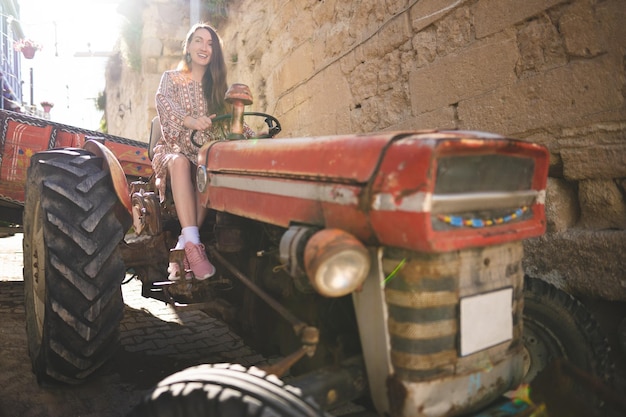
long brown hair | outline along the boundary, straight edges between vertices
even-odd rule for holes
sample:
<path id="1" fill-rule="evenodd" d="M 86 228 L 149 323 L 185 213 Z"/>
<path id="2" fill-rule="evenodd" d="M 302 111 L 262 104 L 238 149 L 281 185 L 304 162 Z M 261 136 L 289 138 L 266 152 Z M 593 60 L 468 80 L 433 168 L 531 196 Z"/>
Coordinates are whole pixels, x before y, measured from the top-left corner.
<path id="1" fill-rule="evenodd" d="M 178 69 L 185 71 L 190 71 L 190 61 L 188 51 L 188 46 L 194 33 L 200 29 L 205 29 L 209 31 L 212 41 L 212 52 L 208 67 L 204 74 L 202 81 L 202 87 L 204 95 L 208 105 L 208 114 L 224 114 L 227 108 L 224 98 L 227 88 L 227 70 L 224 58 L 222 41 L 214 28 L 208 24 L 204 23 L 198 23 L 191 27 L 183 44 L 183 51 L 184 57 L 178 65 Z"/>

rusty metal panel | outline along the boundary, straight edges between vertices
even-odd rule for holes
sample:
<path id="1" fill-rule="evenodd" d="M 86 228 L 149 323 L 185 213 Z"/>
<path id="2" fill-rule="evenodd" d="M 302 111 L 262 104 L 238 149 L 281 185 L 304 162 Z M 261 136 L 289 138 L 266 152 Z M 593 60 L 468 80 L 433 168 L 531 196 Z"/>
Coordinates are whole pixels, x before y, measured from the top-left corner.
<path id="1" fill-rule="evenodd" d="M 147 144 L 136 141 L 85 129 L 78 128 L 23 114 L 4 110 L 0 110 L 0 198 L 20 204 L 24 204 L 24 186 L 31 156 L 38 152 L 53 148 L 68 147 L 81 147 L 84 143 L 86 137 L 93 137 L 105 143 L 107 147 L 111 149 L 119 161 L 126 175 L 132 175 L 140 177 L 149 177 L 152 171 L 150 161 L 147 155 Z"/>
<path id="2" fill-rule="evenodd" d="M 199 153 L 199 163 L 208 163 L 209 185 L 201 199 L 208 207 L 220 210 L 228 209 L 236 214 L 286 227 L 293 222 L 328 227 L 342 227 L 368 244 L 392 246 L 432 253 L 496 244 L 540 235 L 545 229 L 545 175 L 547 171 L 548 155 L 545 147 L 486 134 L 460 132 L 397 132 L 384 135 L 355 135 L 309 138 L 227 141 L 206 145 Z M 494 191 L 489 183 L 464 194 L 465 186 L 437 189 L 437 176 L 448 182 L 467 177 L 481 183 L 484 176 L 472 172 L 474 167 L 488 168 L 488 179 L 502 177 L 497 169 L 510 165 L 511 160 L 527 161 L 517 169 L 525 175 L 522 190 L 517 182 L 493 181 Z M 444 176 L 438 169 L 439 158 L 457 158 L 451 165 L 461 165 L 463 170 L 453 176 Z M 484 222 L 471 216 L 487 218 Z"/>
<path id="3" fill-rule="evenodd" d="M 211 172 L 229 172 L 305 179 L 344 183 L 365 183 L 370 179 L 387 143 L 393 138 L 393 134 L 380 135 L 353 135 L 307 138 L 302 138 L 225 141 L 210 146 L 210 151 L 199 154 L 199 163 L 206 165 Z"/>
<path id="4" fill-rule="evenodd" d="M 382 265 L 384 274 L 388 277 L 384 291 L 387 306 L 390 355 L 393 371 L 388 380 L 390 408 L 393 416 L 452 416 L 469 412 L 474 404 L 483 404 L 496 398 L 504 391 L 517 385 L 522 375 L 522 338 L 523 276 L 521 265 L 523 253 L 521 241 L 506 244 L 439 254 L 416 253 L 397 249 L 386 249 Z M 464 337 L 481 337 L 463 333 L 460 304 L 469 297 L 495 293 L 499 290 L 508 297 L 509 308 L 502 314 L 513 330 L 506 340 L 498 339 L 494 346 L 487 344 L 462 356 L 461 347 Z M 495 322 L 484 316 L 482 322 L 470 328 L 474 331 L 486 333 Z"/>

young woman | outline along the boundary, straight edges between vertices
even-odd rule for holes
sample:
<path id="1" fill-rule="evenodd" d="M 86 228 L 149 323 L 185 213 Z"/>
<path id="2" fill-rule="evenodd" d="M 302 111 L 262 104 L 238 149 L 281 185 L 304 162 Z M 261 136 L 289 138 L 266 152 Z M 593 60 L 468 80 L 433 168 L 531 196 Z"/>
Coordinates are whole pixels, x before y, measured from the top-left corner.
<path id="1" fill-rule="evenodd" d="M 191 134 L 195 130 L 194 141 L 198 143 L 223 139 L 222 129 L 213 125 L 212 118 L 229 110 L 224 98 L 227 89 L 226 70 L 221 40 L 214 29 L 206 24 L 196 24 L 189 31 L 183 46 L 184 57 L 176 70 L 166 71 L 162 76 L 156 96 L 156 106 L 162 130 L 162 136 L 155 147 L 152 162 L 161 201 L 163 202 L 168 176 L 178 218 L 182 228 L 182 232 L 174 249 L 184 249 L 186 255 L 184 264 L 186 271 L 191 270 L 197 279 L 206 279 L 215 274 L 215 268 L 207 258 L 204 245 L 200 242 L 199 228 L 202 224 L 206 214 L 206 209 L 199 205 L 195 186 L 192 180 L 195 176 L 195 166 L 197 159 L 198 149 L 191 141 Z M 182 274 L 177 263 L 170 263 L 168 269 L 170 280 L 178 280 Z M 246 125 L 244 134 L 248 137 L 255 135 Z"/>

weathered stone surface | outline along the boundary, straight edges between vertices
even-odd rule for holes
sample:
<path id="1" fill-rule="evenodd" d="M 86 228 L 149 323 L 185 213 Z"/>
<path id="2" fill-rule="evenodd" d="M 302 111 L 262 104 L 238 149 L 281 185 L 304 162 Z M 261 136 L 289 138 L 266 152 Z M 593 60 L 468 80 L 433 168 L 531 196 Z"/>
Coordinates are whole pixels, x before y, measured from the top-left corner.
<path id="1" fill-rule="evenodd" d="M 526 0 L 521 2 L 516 0 L 482 0 L 476 3 L 474 11 L 474 24 L 477 38 L 482 38 L 488 35 L 495 33 L 531 17 L 539 14 L 543 11 L 558 4 L 567 2 L 564 0 Z"/>
<path id="2" fill-rule="evenodd" d="M 407 14 L 403 14 L 391 20 L 378 32 L 378 42 L 379 48 L 378 53 L 382 55 L 387 54 L 395 50 L 408 40 L 411 39 L 411 33 Z"/>
<path id="3" fill-rule="evenodd" d="M 411 123 L 407 124 L 407 128 L 420 129 L 454 129 L 458 127 L 456 123 L 454 106 L 448 106 L 431 111 L 433 112 L 423 113 L 410 119 Z"/>
<path id="4" fill-rule="evenodd" d="M 160 39 L 154 38 L 143 39 L 142 46 L 142 55 L 145 57 L 161 57 L 163 50 L 163 44 Z"/>
<path id="5" fill-rule="evenodd" d="M 585 180 L 579 182 L 579 199 L 581 207 L 581 213 L 580 226 L 584 228 L 600 230 L 611 229 L 626 229 L 626 207 L 624 204 L 624 199 L 614 180 Z"/>
<path id="6" fill-rule="evenodd" d="M 397 83 L 395 86 L 380 93 L 379 96 L 385 98 L 384 102 L 389 104 L 379 106 L 380 124 L 383 128 L 389 126 L 399 123 L 410 115 L 410 102 L 407 92 L 403 89 L 401 84 Z"/>
<path id="7" fill-rule="evenodd" d="M 606 44 L 607 51 L 617 51 L 626 46 L 626 25 L 623 24 L 626 20 L 626 8 L 623 0 L 607 0 L 594 5 L 594 9 L 596 14 L 597 19 L 601 24 L 602 39 Z"/>
<path id="8" fill-rule="evenodd" d="M 542 17 L 531 21 L 520 29 L 517 36 L 518 47 L 520 54 L 520 58 L 516 66 L 516 73 L 521 77 L 525 77 L 530 76 L 538 72 L 544 72 L 548 70 L 565 64 L 567 59 L 561 38 L 556 28 L 547 17 Z"/>
<path id="9" fill-rule="evenodd" d="M 375 95 L 378 89 L 378 71 L 375 66 L 364 64 L 357 66 L 349 78 L 351 87 L 352 97 L 355 103 L 359 105 L 362 101 Z"/>
<path id="10" fill-rule="evenodd" d="M 624 237 L 590 229 L 619 227 L 626 189 L 626 126 L 624 51 L 626 47 L 626 8 L 623 0 L 463 0 L 362 0 L 356 8 L 352 2 L 334 0 L 298 2 L 239 0 L 229 3 L 229 19 L 218 27 L 223 38 L 230 82 L 248 83 L 255 98 L 252 110 L 265 111 L 280 118 L 283 128 L 282 137 L 408 129 L 456 128 L 490 131 L 544 144 L 550 150 L 550 178 L 547 198 L 548 236 L 531 244 L 537 269 L 545 278 L 556 277 L 573 291 L 600 296 L 621 289 L 616 258 L 623 258 Z M 188 11 L 183 0 L 145 0 L 143 70 L 139 75 L 120 65 L 107 84 L 107 117 L 110 133 L 137 139 L 146 138 L 154 108 L 154 95 L 162 72 L 175 66 L 181 55 L 181 43 L 188 29 Z M 598 290 L 598 283 L 584 281 L 606 273 L 611 290 Z M 119 104 L 133 104 L 122 120 L 118 114 Z M 157 52 L 152 37 L 162 43 L 161 56 L 147 56 Z"/>
<path id="11" fill-rule="evenodd" d="M 591 3 L 583 2 L 577 2 L 568 7 L 566 13 L 559 19 L 559 31 L 562 35 L 564 39 L 565 48 L 568 55 L 583 57 L 597 56 L 601 53 L 606 51 L 606 41 L 604 38 L 604 33 L 601 28 L 602 23 L 595 14 Z"/>
<path id="12" fill-rule="evenodd" d="M 416 57 L 414 65 L 418 68 L 426 65 L 434 60 L 436 56 L 437 46 L 437 37 L 435 28 L 429 28 L 417 33 L 412 39 L 412 44 L 413 48 L 416 52 Z"/>
<path id="13" fill-rule="evenodd" d="M 323 77 L 316 78 L 313 82 L 315 86 L 312 91 L 308 105 L 318 110 L 313 113 L 302 113 L 303 118 L 302 123 L 311 132 L 320 132 L 316 134 L 350 133 L 351 128 L 348 103 L 344 99 L 350 95 L 347 82 L 345 78 L 338 67 L 335 66 L 326 70 Z"/>
<path id="14" fill-rule="evenodd" d="M 534 277 L 543 279 L 576 296 L 581 296 L 619 301 L 626 301 L 626 257 L 623 252 L 626 247 L 626 231 L 590 231 L 578 229 L 571 229 L 564 233 L 551 233 L 539 238 L 529 240 L 524 242 L 525 257 L 523 263 L 526 274 Z"/>
<path id="15" fill-rule="evenodd" d="M 571 129 L 578 135 L 564 138 L 559 140 L 561 157 L 564 165 L 564 176 L 569 179 L 579 180 L 588 179 L 605 179 L 626 177 L 626 123 L 616 123 L 591 126 L 584 129 Z"/>
<path id="16" fill-rule="evenodd" d="M 425 28 L 434 22 L 440 19 L 453 10 L 459 4 L 458 0 L 423 0 L 415 3 L 410 10 L 409 16 L 414 33 L 417 32 Z"/>
<path id="17" fill-rule="evenodd" d="M 576 224 L 580 215 L 580 211 L 578 207 L 578 202 L 575 184 L 569 183 L 563 180 L 550 178 L 547 185 L 546 205 L 547 233 L 563 232 L 572 227 Z"/>
<path id="18" fill-rule="evenodd" d="M 460 48 L 469 44 L 471 39 L 471 16 L 468 7 L 464 7 L 456 9 L 436 24 L 437 51 L 439 55 L 446 55 Z"/>
<path id="19" fill-rule="evenodd" d="M 478 129 L 513 135 L 530 130 L 574 124 L 585 115 L 620 108 L 624 104 L 621 89 L 623 82 L 617 69 L 612 66 L 612 60 L 604 56 L 593 60 L 580 60 L 563 67 L 559 67 L 531 78 L 524 79 L 510 85 L 503 86 L 481 96 L 464 100 L 459 103 L 459 116 L 461 127 Z"/>
<path id="20" fill-rule="evenodd" d="M 402 74 L 401 51 L 397 49 L 388 54 L 380 60 L 380 66 L 378 72 L 378 92 L 382 93 L 392 88 L 402 88 L 407 84 L 405 83 L 400 84 L 402 80 Z M 407 102 L 407 108 L 411 107 Z"/>
<path id="21" fill-rule="evenodd" d="M 507 85 L 515 81 L 514 69 L 517 57 L 514 39 L 508 36 L 502 36 L 486 42 L 474 44 L 462 52 L 451 54 L 436 60 L 432 64 L 415 70 L 410 76 L 409 83 L 413 112 L 416 115 L 465 100 L 475 96 L 479 96 L 502 85 Z M 498 59 L 491 59 L 496 55 Z M 443 80 L 435 83 L 434 80 Z"/>
<path id="22" fill-rule="evenodd" d="M 274 87 L 281 91 L 289 90 L 298 84 L 303 82 L 312 75 L 314 69 L 311 57 L 311 51 L 312 47 L 311 43 L 307 42 L 297 47 L 277 68 L 272 76 L 274 79 Z"/>

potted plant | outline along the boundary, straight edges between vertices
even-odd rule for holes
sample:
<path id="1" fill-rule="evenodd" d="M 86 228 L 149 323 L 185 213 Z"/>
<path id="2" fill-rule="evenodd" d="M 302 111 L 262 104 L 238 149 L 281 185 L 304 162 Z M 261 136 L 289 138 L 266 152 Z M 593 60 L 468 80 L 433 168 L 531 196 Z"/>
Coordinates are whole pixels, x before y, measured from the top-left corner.
<path id="1" fill-rule="evenodd" d="M 23 55 L 26 59 L 32 59 L 37 51 L 42 49 L 42 45 L 28 38 L 18 40 L 14 42 L 14 49 L 17 51 L 21 51 Z"/>
<path id="2" fill-rule="evenodd" d="M 51 109 L 54 105 L 54 103 L 47 101 L 42 101 L 40 104 L 44 110 L 45 113 L 49 113 Z"/>

